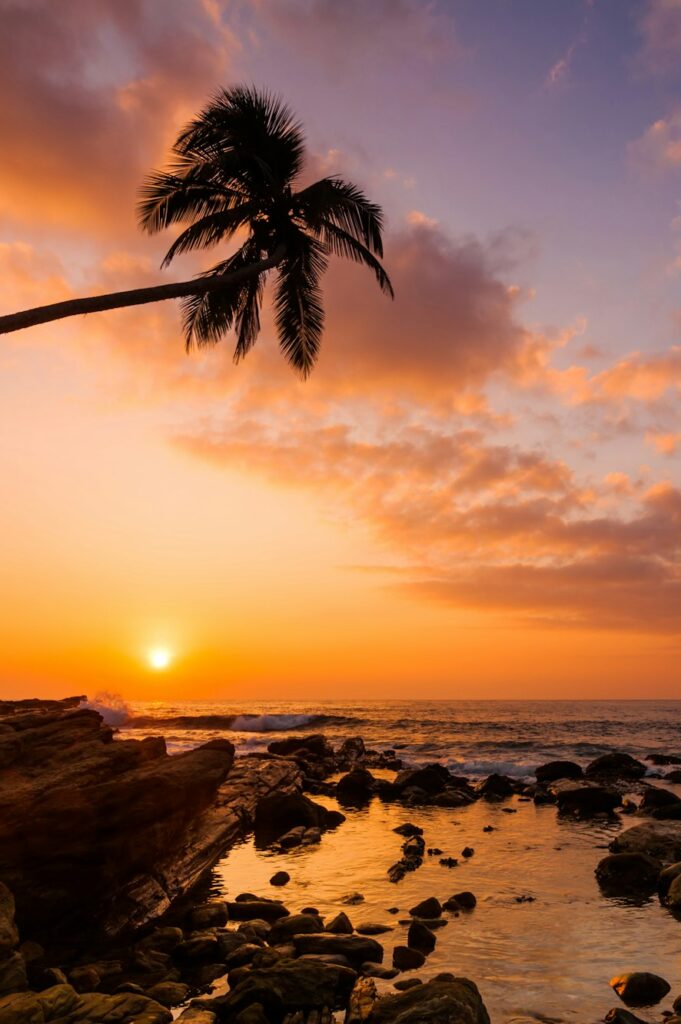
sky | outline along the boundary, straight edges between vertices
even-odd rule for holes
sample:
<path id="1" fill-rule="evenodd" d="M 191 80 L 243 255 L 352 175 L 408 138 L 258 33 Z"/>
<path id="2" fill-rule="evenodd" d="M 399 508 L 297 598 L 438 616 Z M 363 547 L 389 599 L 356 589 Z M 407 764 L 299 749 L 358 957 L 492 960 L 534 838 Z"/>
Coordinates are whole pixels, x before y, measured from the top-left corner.
<path id="1" fill-rule="evenodd" d="M 136 227 L 135 201 L 146 172 L 163 166 L 177 132 L 219 88 L 246 82 L 280 94 L 306 126 L 307 179 L 337 173 L 359 184 L 386 212 L 385 264 L 397 293 L 391 303 L 362 268 L 332 260 L 324 284 L 327 322 L 319 364 L 306 382 L 297 378 L 279 354 L 268 311 L 256 349 L 234 366 L 230 342 L 187 355 L 174 302 L 61 321 L 0 337 L 0 688 L 7 697 L 115 691 L 128 699 L 223 700 L 401 698 L 643 698 L 681 695 L 681 0 L 113 0 L 0 0 L 0 314 L 64 298 L 188 278 L 215 260 L 216 253 L 181 258 L 163 272 L 158 266 L 172 236 L 143 236 Z"/>

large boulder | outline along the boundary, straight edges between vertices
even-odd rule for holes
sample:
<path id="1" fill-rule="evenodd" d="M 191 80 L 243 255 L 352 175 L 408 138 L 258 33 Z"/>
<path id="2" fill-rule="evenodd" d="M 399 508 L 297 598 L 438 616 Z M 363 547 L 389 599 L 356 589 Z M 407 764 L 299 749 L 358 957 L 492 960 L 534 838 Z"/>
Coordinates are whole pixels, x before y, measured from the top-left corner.
<path id="1" fill-rule="evenodd" d="M 626 753 L 610 752 L 597 758 L 586 767 L 585 772 L 586 777 L 605 777 L 622 780 L 639 780 L 645 776 L 647 769 L 644 764 Z"/>
<path id="2" fill-rule="evenodd" d="M 166 1007 L 142 994 L 128 992 L 109 995 L 96 992 L 79 995 L 70 985 L 56 985 L 39 993 L 27 992 L 0 998 L 0 1024 L 86 1024 L 104 1022 L 108 1024 L 168 1024 L 172 1019 L 172 1014 Z"/>
<path id="3" fill-rule="evenodd" d="M 297 826 L 325 830 L 336 826 L 345 820 L 344 815 L 337 811 L 328 809 L 314 802 L 302 794 L 275 794 L 260 800 L 256 808 L 254 826 L 257 845 L 268 845 L 278 839 Z"/>
<path id="4" fill-rule="evenodd" d="M 611 813 L 621 804 L 621 796 L 614 790 L 589 781 L 571 780 L 560 780 L 550 785 L 549 790 L 556 801 L 559 811 L 584 817 L 589 817 L 596 814 Z"/>
<path id="5" fill-rule="evenodd" d="M 323 734 L 311 734 L 306 736 L 293 736 L 280 740 L 270 742 L 267 749 L 270 753 L 286 757 L 301 757 L 305 759 L 317 759 L 326 760 L 333 759 L 334 751 L 332 746 Z"/>
<path id="6" fill-rule="evenodd" d="M 339 955 L 346 958 L 352 965 L 358 967 L 365 962 L 372 962 L 381 963 L 383 959 L 383 948 L 377 941 L 369 937 L 354 935 L 335 934 L 327 932 L 300 934 L 293 937 L 293 945 L 298 955 L 312 954 L 317 955 Z"/>
<path id="7" fill-rule="evenodd" d="M 445 766 L 435 763 L 419 768 L 410 768 L 399 772 L 395 779 L 393 784 L 397 792 L 401 794 L 408 790 L 418 789 L 430 796 L 437 794 L 443 791 L 451 781 L 451 774 Z"/>
<path id="8" fill-rule="evenodd" d="M 654 821 L 639 824 L 619 834 L 610 844 L 610 851 L 617 853 L 643 853 L 659 860 L 665 864 L 670 864 L 681 860 L 681 822 L 658 822 Z"/>
<path id="9" fill-rule="evenodd" d="M 638 810 L 646 812 L 654 811 L 661 808 L 678 807 L 681 811 L 681 799 L 674 793 L 666 789 L 650 786 L 645 790 Z"/>
<path id="10" fill-rule="evenodd" d="M 548 784 L 563 779 L 577 779 L 582 777 L 583 771 L 580 765 L 575 762 L 566 760 L 556 760 L 540 766 L 535 769 L 535 775 L 538 783 L 543 784 Z"/>
<path id="11" fill-rule="evenodd" d="M 336 794 L 339 801 L 344 804 L 362 804 L 368 802 L 374 794 L 376 781 L 369 771 L 360 767 L 355 767 L 338 781 L 336 788 Z"/>
<path id="12" fill-rule="evenodd" d="M 250 969 L 241 981 L 232 988 L 228 995 L 199 1001 L 196 1005 L 216 1012 L 220 1020 L 234 1020 L 240 1012 L 255 1003 L 259 1003 L 264 1009 L 268 1020 L 280 1021 L 289 1013 L 300 1011 L 306 1014 L 314 1010 L 345 1008 L 357 977 L 356 972 L 346 967 L 317 960 L 290 960 L 285 958 L 267 967 Z"/>
<path id="13" fill-rule="evenodd" d="M 512 779 L 507 776 L 497 773 L 493 773 L 478 784 L 475 788 L 477 794 L 488 800 L 503 800 L 513 795 L 516 790 L 516 785 Z"/>
<path id="14" fill-rule="evenodd" d="M 366 1024 L 489 1024 L 489 1017 L 476 985 L 467 979 L 442 974 L 422 985 L 415 986 L 397 995 L 386 996 L 376 1000 Z"/>
<path id="15" fill-rule="evenodd" d="M 667 981 L 659 976 L 649 972 L 631 972 L 611 978 L 610 985 L 626 1005 L 641 1006 L 654 1005 L 662 1000 L 669 992 L 671 987 Z"/>
<path id="16" fill-rule="evenodd" d="M 613 896 L 651 896 L 657 889 L 658 879 L 662 866 L 660 861 L 644 853 L 613 853 L 600 860 L 595 872 L 597 881 L 606 895 Z"/>

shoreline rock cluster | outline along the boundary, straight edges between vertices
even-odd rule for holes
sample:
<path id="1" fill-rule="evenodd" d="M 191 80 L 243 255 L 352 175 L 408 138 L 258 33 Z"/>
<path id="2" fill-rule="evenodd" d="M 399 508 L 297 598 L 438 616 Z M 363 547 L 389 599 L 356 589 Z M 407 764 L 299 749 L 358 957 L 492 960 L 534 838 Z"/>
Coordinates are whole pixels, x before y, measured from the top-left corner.
<path id="1" fill-rule="evenodd" d="M 407 926 L 406 942 L 393 945 L 388 966 L 380 936 L 394 930 L 386 921 L 351 921 L 352 910 L 325 921 L 313 906 L 291 913 L 283 901 L 245 892 L 233 900 L 200 902 L 198 886 L 233 842 L 253 831 L 256 844 L 276 852 L 321 842 L 324 832 L 343 824 L 344 814 L 311 800 L 315 794 L 333 795 L 344 809 L 365 805 L 372 798 L 417 807 L 462 808 L 479 800 L 503 804 L 511 797 L 556 805 L 558 813 L 587 817 L 628 812 L 646 819 L 618 836 L 595 872 L 604 893 L 637 898 L 657 892 L 665 907 L 681 912 L 681 801 L 672 792 L 645 782 L 646 766 L 625 754 L 607 754 L 585 767 L 566 761 L 538 766 L 533 785 L 495 773 L 476 785 L 439 764 L 405 768 L 394 751 L 370 751 L 359 737 L 350 738 L 335 751 L 324 735 L 294 736 L 270 743 L 267 754 L 237 758 L 232 743 L 220 739 L 170 758 L 163 738 L 121 739 L 78 696 L 61 701 L 0 702 L 0 1012 L 0 1024 L 167 1024 L 178 1006 L 183 1024 L 327 1024 L 342 1010 L 346 1024 L 490 1024 L 487 1012 L 474 982 L 445 972 L 426 982 L 413 975 L 437 947 L 437 932 L 454 916 L 471 912 L 478 902 L 471 891 L 421 900 L 400 923 Z M 431 855 L 446 869 L 459 860 L 427 846 L 422 827 L 407 821 L 395 830 L 401 841 L 401 856 L 387 871 L 396 884 Z M 664 979 L 635 972 L 610 982 L 627 1006 L 658 1002 L 670 989 Z M 618 1008 L 608 1016 L 619 1024 L 637 1024 L 634 1015 Z M 272 886 L 286 886 L 290 876 L 280 870 L 271 879 Z M 379 994 L 375 981 L 393 981 L 393 994 Z M 467 859 L 476 853 L 467 846 L 457 854 Z M 395 772 L 390 780 L 371 771 Z M 362 900 L 349 895 L 348 908 Z"/>

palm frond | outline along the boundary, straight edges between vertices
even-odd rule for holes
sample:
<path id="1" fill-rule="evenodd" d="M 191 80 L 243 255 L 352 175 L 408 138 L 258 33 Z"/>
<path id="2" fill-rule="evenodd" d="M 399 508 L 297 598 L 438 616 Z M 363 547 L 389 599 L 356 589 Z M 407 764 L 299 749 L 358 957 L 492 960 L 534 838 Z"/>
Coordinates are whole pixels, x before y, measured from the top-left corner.
<path id="1" fill-rule="evenodd" d="M 259 208 L 256 203 L 242 203 L 236 206 L 208 214 L 195 221 L 178 236 L 168 250 L 162 262 L 161 267 L 167 267 L 175 256 L 200 248 L 209 248 L 224 240 L 232 237 L 239 228 L 244 226 L 257 215 Z"/>
<path id="2" fill-rule="evenodd" d="M 329 252 L 339 256 L 367 266 L 373 271 L 381 290 L 394 299 L 394 291 L 388 275 L 381 263 L 364 245 L 346 231 L 331 222 L 322 220 L 319 229 L 318 236 Z"/>
<path id="3" fill-rule="evenodd" d="M 199 294 L 191 295 L 182 300 L 183 324 L 187 351 L 195 344 L 200 347 L 216 344 L 233 327 L 241 309 L 244 299 L 244 293 L 250 282 L 243 282 L 231 287 L 227 280 L 224 287 Z M 244 246 L 229 258 L 217 264 L 208 271 L 197 276 L 201 278 L 225 275 L 257 261 L 257 255 L 249 241 Z"/>
<path id="4" fill-rule="evenodd" d="M 317 359 L 325 318 L 319 281 L 327 265 L 327 259 L 322 246 L 313 239 L 301 235 L 297 252 L 286 256 L 278 270 L 278 281 L 274 298 L 275 321 L 281 349 L 287 360 L 304 378 L 309 375 Z"/>
<path id="5" fill-rule="evenodd" d="M 383 216 L 381 208 L 368 200 L 365 194 L 357 186 L 336 177 L 328 177 L 319 180 L 296 194 L 293 198 L 294 207 L 299 209 L 302 217 L 312 226 L 317 225 L 323 219 L 329 221 L 356 238 L 380 258 L 383 254 L 382 234 L 383 230 Z"/>
<path id="6" fill-rule="evenodd" d="M 254 277 L 245 284 L 242 290 L 239 302 L 239 309 L 235 321 L 235 328 L 237 339 L 234 355 L 234 362 L 238 363 L 254 345 L 260 331 L 260 310 L 264 288 L 265 274 Z"/>

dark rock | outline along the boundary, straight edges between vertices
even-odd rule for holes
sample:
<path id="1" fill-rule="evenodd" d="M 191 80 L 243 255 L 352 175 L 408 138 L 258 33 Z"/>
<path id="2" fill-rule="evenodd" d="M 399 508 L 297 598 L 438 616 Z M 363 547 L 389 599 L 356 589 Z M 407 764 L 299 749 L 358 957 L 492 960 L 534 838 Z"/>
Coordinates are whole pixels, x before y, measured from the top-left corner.
<path id="1" fill-rule="evenodd" d="M 189 916 L 189 922 L 192 930 L 201 930 L 213 927 L 220 927 L 226 924 L 229 916 L 227 905 L 224 901 L 212 901 L 193 908 Z"/>
<path id="2" fill-rule="evenodd" d="M 609 1010 L 606 1014 L 604 1019 L 607 1024 L 648 1024 L 632 1013 L 620 1007 L 616 1007 Z"/>
<path id="3" fill-rule="evenodd" d="M 204 932 L 191 935 L 185 940 L 177 945 L 173 951 L 173 959 L 180 963 L 196 963 L 214 961 L 218 958 L 219 952 L 218 938 L 215 932 Z"/>
<path id="4" fill-rule="evenodd" d="M 336 787 L 336 796 L 341 803 L 354 804 L 367 802 L 374 795 L 375 787 L 375 780 L 372 774 L 366 769 L 358 767 L 353 769 L 339 780 Z"/>
<path id="5" fill-rule="evenodd" d="M 398 945 L 393 950 L 392 964 L 398 971 L 404 971 L 417 969 L 423 966 L 426 959 L 425 955 L 418 950 L 405 945 Z"/>
<path id="6" fill-rule="evenodd" d="M 291 960 L 283 959 L 266 968 L 252 968 L 227 995 L 198 1001 L 194 1004 L 217 1013 L 221 1020 L 231 1020 L 240 1012 L 254 1003 L 259 1003 L 264 1009 L 268 1021 L 282 1021 L 286 1014 L 301 1011 L 306 1014 L 313 1010 L 342 1008 L 346 1006 L 357 977 L 356 973 L 349 968 L 316 960 Z"/>
<path id="7" fill-rule="evenodd" d="M 477 904 L 477 900 L 474 894 L 468 891 L 463 891 L 452 896 L 443 904 L 443 908 L 449 910 L 469 910 L 474 909 Z"/>
<path id="8" fill-rule="evenodd" d="M 279 920 L 272 927 L 268 939 L 270 945 L 276 945 L 290 941 L 295 935 L 307 933 L 317 933 L 323 929 L 322 919 L 318 915 L 306 914 L 294 914 Z"/>
<path id="9" fill-rule="evenodd" d="M 282 870 L 275 873 L 270 879 L 270 884 L 274 886 L 280 887 L 286 885 L 290 880 L 290 874 L 283 870 Z"/>
<path id="10" fill-rule="evenodd" d="M 19 934 L 15 922 L 15 904 L 11 891 L 0 881 L 0 958 L 6 957 L 15 949 L 19 942 Z"/>
<path id="11" fill-rule="evenodd" d="M 270 753 L 285 757 L 302 754 L 320 759 L 333 759 L 334 755 L 333 748 L 327 739 L 323 734 L 312 734 L 305 736 L 291 736 L 281 740 L 269 742 L 268 749 Z"/>
<path id="12" fill-rule="evenodd" d="M 367 1024 L 489 1024 L 489 1017 L 476 985 L 467 979 L 441 975 L 423 984 L 413 987 L 397 995 L 391 995 L 377 1000 Z"/>
<path id="13" fill-rule="evenodd" d="M 413 921 L 409 926 L 407 938 L 407 944 L 411 949 L 415 949 L 426 955 L 432 952 L 436 944 L 436 936 L 428 927 L 419 921 Z"/>
<path id="14" fill-rule="evenodd" d="M 475 787 L 475 790 L 478 795 L 486 799 L 504 799 L 510 797 L 516 791 L 515 783 L 508 777 L 497 773 L 493 773 Z"/>
<path id="15" fill-rule="evenodd" d="M 610 847 L 611 852 L 629 852 L 644 853 L 661 861 L 667 865 L 681 860 L 681 823 L 673 822 L 657 822 L 653 821 L 640 824 L 621 833 L 611 842 Z"/>
<path id="16" fill-rule="evenodd" d="M 475 852 L 473 848 L 469 847 L 465 847 L 461 852 L 461 856 L 465 858 L 469 858 L 473 856 Z"/>
<path id="17" fill-rule="evenodd" d="M 260 919 L 270 922 L 289 915 L 289 912 L 282 903 L 272 900 L 250 900 L 248 901 L 240 901 L 228 902 L 229 918 L 234 921 L 246 921 L 256 919 Z"/>
<path id="18" fill-rule="evenodd" d="M 585 768 L 585 776 L 607 777 L 628 780 L 637 780 L 643 778 L 647 770 L 643 763 L 625 753 L 611 752 L 598 757 Z"/>
<path id="19" fill-rule="evenodd" d="M 681 874 L 678 874 L 670 883 L 665 899 L 666 904 L 674 911 L 681 911 Z"/>
<path id="20" fill-rule="evenodd" d="M 307 828 L 314 827 L 324 830 L 334 827 L 346 819 L 339 811 L 328 810 L 302 794 L 277 794 L 265 798 L 258 803 L 255 815 L 254 828 L 257 844 L 268 845 L 294 828 L 300 826 Z"/>
<path id="21" fill-rule="evenodd" d="M 325 930 L 330 933 L 335 934 L 352 934 L 354 930 L 353 926 L 349 918 L 344 912 L 340 912 L 327 924 Z"/>
<path id="22" fill-rule="evenodd" d="M 556 760 L 540 766 L 535 770 L 535 775 L 538 783 L 545 784 L 557 781 L 561 779 L 569 779 L 574 780 L 582 777 L 583 773 L 581 766 L 574 762 Z"/>
<path id="23" fill-rule="evenodd" d="M 666 821 L 677 821 L 681 820 L 681 801 L 658 807 L 649 812 L 651 817 L 657 820 Z"/>
<path id="24" fill-rule="evenodd" d="M 420 902 L 409 910 L 411 916 L 423 918 L 440 918 L 442 907 L 438 899 L 434 897 L 430 897 Z"/>
<path id="25" fill-rule="evenodd" d="M 352 737 L 345 740 L 341 745 L 337 753 L 337 759 L 342 762 L 347 763 L 352 763 L 361 760 L 365 757 L 366 751 L 364 740 L 360 737 Z"/>
<path id="26" fill-rule="evenodd" d="M 604 813 L 612 813 L 616 807 L 621 804 L 621 796 L 614 790 L 589 781 L 569 780 L 560 780 L 549 787 L 556 800 L 560 812 L 586 817 Z"/>
<path id="27" fill-rule="evenodd" d="M 310 954 L 321 955 L 328 954 L 345 956 L 352 965 L 359 965 L 366 961 L 382 963 L 383 957 L 383 947 L 373 939 L 356 935 L 346 935 L 321 932 L 314 934 L 302 934 L 293 937 L 293 944 L 298 955 Z"/>
<path id="28" fill-rule="evenodd" d="M 638 809 L 645 811 L 676 805 L 681 806 L 681 800 L 677 795 L 665 789 L 649 786 L 644 793 Z"/>
<path id="29" fill-rule="evenodd" d="M 660 873 L 658 879 L 658 892 L 661 899 L 665 899 L 674 880 L 681 875 L 681 860 L 664 868 Z"/>
<path id="30" fill-rule="evenodd" d="M 146 993 L 148 997 L 168 1008 L 177 1006 L 186 1001 L 190 993 L 190 989 L 188 985 L 178 982 L 160 982 L 150 988 Z"/>
<path id="31" fill-rule="evenodd" d="M 453 868 L 459 865 L 458 859 L 453 857 L 448 857 L 439 859 L 439 864 L 444 867 L 449 868 Z"/>
<path id="32" fill-rule="evenodd" d="M 414 977 L 412 978 L 401 979 L 394 983 L 394 988 L 399 991 L 407 991 L 415 987 L 423 984 L 422 979 Z"/>
<path id="33" fill-rule="evenodd" d="M 675 784 L 681 783 L 681 770 L 675 769 L 665 775 L 665 781 Z"/>
<path id="34" fill-rule="evenodd" d="M 365 901 L 365 897 L 361 893 L 357 892 L 353 892 L 345 895 L 338 901 L 342 904 L 347 905 L 357 905 Z"/>
<path id="35" fill-rule="evenodd" d="M 655 892 L 662 865 L 660 861 L 645 854 L 637 853 L 615 853 L 607 856 L 600 861 L 595 871 L 596 878 L 602 890 L 608 895 L 624 896 L 631 895 L 649 895 Z"/>
<path id="36" fill-rule="evenodd" d="M 408 822 L 394 828 L 393 832 L 408 838 L 414 836 L 422 836 L 424 830 L 420 827 Z"/>
<path id="37" fill-rule="evenodd" d="M 398 975 L 399 971 L 395 968 L 389 968 L 373 963 L 368 962 L 361 965 L 361 972 L 364 977 L 376 978 L 384 980 L 391 980 Z"/>
<path id="38" fill-rule="evenodd" d="M 359 935 L 372 936 L 383 934 L 393 930 L 393 926 L 377 922 L 369 922 L 371 921 L 358 924 L 355 929 Z"/>
<path id="39" fill-rule="evenodd" d="M 637 1006 L 655 1005 L 670 992 L 670 986 L 666 980 L 652 973 L 646 972 L 632 972 L 611 978 L 610 985 L 626 1005 Z"/>

